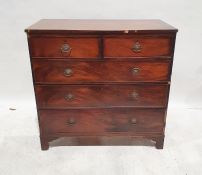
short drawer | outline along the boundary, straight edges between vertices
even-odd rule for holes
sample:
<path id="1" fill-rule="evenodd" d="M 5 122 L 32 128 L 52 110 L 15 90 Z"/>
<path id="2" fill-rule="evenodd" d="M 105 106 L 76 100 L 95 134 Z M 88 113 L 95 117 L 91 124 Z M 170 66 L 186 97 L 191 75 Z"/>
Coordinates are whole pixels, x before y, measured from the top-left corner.
<path id="1" fill-rule="evenodd" d="M 40 61 L 32 60 L 33 70 L 35 83 L 59 84 L 84 83 L 115 82 L 146 82 L 165 81 L 169 80 L 170 72 L 169 74 L 170 66 L 170 61 L 146 62 L 120 61 L 85 61 L 81 62 L 57 61 Z"/>
<path id="2" fill-rule="evenodd" d="M 39 110 L 40 122 L 41 127 L 43 133 L 67 133 L 71 134 L 71 136 L 79 134 L 86 135 L 92 135 L 112 133 L 117 133 L 121 132 L 122 133 L 134 135 L 140 133 L 163 132 L 164 124 L 164 120 L 165 110 L 161 109 L 145 109 L 119 108 L 110 109 L 81 109 L 73 110 L 75 109 L 67 110 Z"/>
<path id="3" fill-rule="evenodd" d="M 29 39 L 30 49 L 30 55 L 33 57 L 46 57 L 53 58 L 57 57 L 74 58 L 97 58 L 99 55 L 99 39 L 97 38 L 72 38 L 52 37 L 32 37 Z"/>
<path id="4" fill-rule="evenodd" d="M 172 46 L 171 41 L 173 40 L 169 37 L 118 37 L 110 38 L 106 37 L 104 40 L 104 56 L 107 57 L 135 57 L 139 58 L 144 57 L 154 57 L 167 56 L 167 57 L 172 55 Z"/>
<path id="5" fill-rule="evenodd" d="M 167 103 L 168 85 L 36 85 L 35 88 L 36 95 L 38 108 L 60 108 L 83 107 L 117 107 L 123 106 L 130 107 L 165 107 Z"/>

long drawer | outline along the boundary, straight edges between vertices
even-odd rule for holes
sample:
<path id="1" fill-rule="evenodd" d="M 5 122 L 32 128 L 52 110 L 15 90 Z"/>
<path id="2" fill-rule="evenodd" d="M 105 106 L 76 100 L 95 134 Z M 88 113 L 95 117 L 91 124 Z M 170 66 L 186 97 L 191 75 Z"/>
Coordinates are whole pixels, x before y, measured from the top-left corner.
<path id="1" fill-rule="evenodd" d="M 109 83 L 118 82 L 148 82 L 167 81 L 169 80 L 170 72 L 170 61 L 143 62 L 137 61 L 85 61 L 79 62 L 75 61 L 75 62 L 68 61 L 62 60 L 64 61 L 52 61 L 32 60 L 33 72 L 35 83 L 54 84 L 60 84 L 83 83 L 88 83 L 111 82 Z"/>
<path id="2" fill-rule="evenodd" d="M 67 110 L 39 110 L 40 122 L 41 127 L 42 125 L 42 132 L 48 134 L 66 133 L 71 135 L 106 135 L 112 133 L 118 133 L 134 135 L 141 133 L 150 133 L 154 132 L 158 133 L 163 132 L 164 124 L 165 110 L 161 109 L 144 109 L 122 108 L 115 108 L 113 109 L 81 109 L 73 110 L 75 109 Z"/>
<path id="3" fill-rule="evenodd" d="M 115 107 L 119 106 L 146 107 L 165 107 L 167 103 L 167 99 L 168 89 L 169 85 L 36 85 L 35 89 L 38 108 L 55 108 L 59 109 L 63 108 L 80 107 L 111 107 L 115 106 Z"/>

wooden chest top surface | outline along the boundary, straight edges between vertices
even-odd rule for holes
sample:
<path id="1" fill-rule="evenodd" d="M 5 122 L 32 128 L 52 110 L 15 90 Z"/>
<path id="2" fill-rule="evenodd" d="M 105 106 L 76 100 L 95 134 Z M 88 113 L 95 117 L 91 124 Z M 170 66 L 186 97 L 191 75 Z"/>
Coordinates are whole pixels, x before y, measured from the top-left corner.
<path id="1" fill-rule="evenodd" d="M 177 29 L 170 25 L 162 21 L 157 19 L 149 20 L 143 19 L 145 20 L 117 20 L 119 19 L 113 20 L 94 20 L 68 19 L 43 19 L 24 30 L 27 32 L 33 33 L 54 32 L 63 32 L 61 31 L 70 32 L 79 32 L 83 33 L 88 32 L 86 33 L 93 32 L 112 32 L 121 33 L 125 32 L 130 33 L 139 32 L 137 33 L 152 32 L 177 32 Z"/>

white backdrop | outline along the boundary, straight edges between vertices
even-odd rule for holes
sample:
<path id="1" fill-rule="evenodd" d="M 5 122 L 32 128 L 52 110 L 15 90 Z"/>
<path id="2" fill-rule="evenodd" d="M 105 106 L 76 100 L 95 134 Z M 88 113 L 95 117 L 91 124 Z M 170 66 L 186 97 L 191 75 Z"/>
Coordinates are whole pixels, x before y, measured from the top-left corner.
<path id="1" fill-rule="evenodd" d="M 98 19 L 151 19 L 161 19 L 179 29 L 176 41 L 175 55 L 173 68 L 172 81 L 169 106 L 171 107 L 190 108 L 202 108 L 202 47 L 202 17 L 201 8 L 202 4 L 200 0 L 194 0 L 190 1 L 184 0 L 154 0 L 150 1 L 146 0 L 126 0 L 122 1 L 118 0 L 63 0 L 58 1 L 54 0 L 35 0 L 31 1 L 25 0 L 1 0 L 0 7 L 0 83 L 0 107 L 4 106 L 12 106 L 14 107 L 24 103 L 33 105 L 35 104 L 34 99 L 31 74 L 26 36 L 24 32 L 24 29 L 41 18 L 82 18 L 89 19 L 93 18 Z"/>
<path id="2" fill-rule="evenodd" d="M 201 10 L 202 4 L 202 0 L 100 0 L 0 0 L 0 174 L 9 175 L 20 175 L 35 174 L 40 175 L 71 174 L 75 175 L 86 174 L 127 175 L 142 174 L 169 175 L 174 174 L 179 175 L 183 175 L 187 174 L 191 175 L 202 174 L 202 169 L 201 165 L 202 159 L 201 155 L 202 151 L 202 109 L 202 97 L 202 15 Z M 170 97 L 166 129 L 165 146 L 163 150 L 158 150 L 147 147 L 66 147 L 52 148 L 48 151 L 44 152 L 40 151 L 39 135 L 32 80 L 26 34 L 23 29 L 42 18 L 55 18 L 114 19 L 161 19 L 179 29 L 177 36 Z M 14 111 L 9 110 L 10 107 L 18 109 Z"/>

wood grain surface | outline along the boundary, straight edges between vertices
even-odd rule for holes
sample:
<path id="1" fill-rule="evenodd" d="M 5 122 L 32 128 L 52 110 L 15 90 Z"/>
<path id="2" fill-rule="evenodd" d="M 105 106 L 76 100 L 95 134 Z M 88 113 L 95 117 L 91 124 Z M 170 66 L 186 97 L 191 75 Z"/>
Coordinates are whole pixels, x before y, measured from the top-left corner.
<path id="1" fill-rule="evenodd" d="M 135 107 L 166 107 L 167 101 L 167 93 L 169 86 L 167 85 L 141 85 L 67 85 L 62 86 L 58 85 L 39 85 L 35 86 L 36 96 L 38 107 L 40 109 L 52 108 L 59 109 L 77 107 L 77 108 L 82 107 L 115 107 L 119 106 L 126 107 L 130 106 Z"/>
<path id="2" fill-rule="evenodd" d="M 35 83 L 54 84 L 67 84 L 76 83 L 74 84 L 81 83 L 94 83 L 105 82 L 103 83 L 117 82 L 121 83 L 128 82 L 151 82 L 168 81 L 169 77 L 170 61 L 158 62 L 151 62 L 119 61 L 115 62 L 111 61 L 99 61 L 90 62 L 81 61 L 83 62 L 60 61 L 42 61 L 32 60 L 33 70 L 35 81 Z M 65 76 L 63 72 L 67 69 L 71 69 L 72 72 L 70 76 Z M 138 72 L 136 73 L 133 72 L 134 68 L 138 68 Z"/>
<path id="3" fill-rule="evenodd" d="M 114 133 L 121 134 L 123 133 L 133 135 L 141 133 L 153 132 L 157 132 L 159 133 L 163 131 L 165 110 L 163 109 L 142 109 L 120 108 L 115 108 L 111 109 L 93 109 L 59 110 L 39 110 L 40 119 L 40 123 L 42 127 L 42 132 L 47 134 L 54 133 L 66 133 L 70 135 L 107 135 L 109 131 L 109 133 Z"/>

